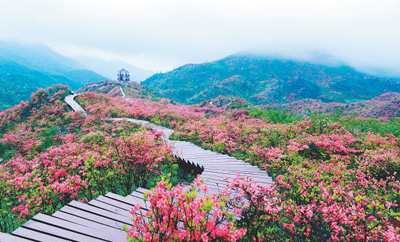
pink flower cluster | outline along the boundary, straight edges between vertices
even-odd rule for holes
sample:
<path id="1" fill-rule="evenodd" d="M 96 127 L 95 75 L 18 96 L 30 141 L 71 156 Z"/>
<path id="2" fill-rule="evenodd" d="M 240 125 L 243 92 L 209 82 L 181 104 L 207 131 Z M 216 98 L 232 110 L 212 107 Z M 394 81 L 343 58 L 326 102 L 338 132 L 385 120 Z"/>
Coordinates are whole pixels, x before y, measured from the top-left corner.
<path id="1" fill-rule="evenodd" d="M 168 182 L 164 181 L 159 182 L 155 188 L 150 192 L 145 195 L 146 208 L 142 209 L 141 203 L 135 206 L 131 213 L 135 215 L 134 222 L 128 234 L 128 239 L 134 239 L 140 241 L 236 241 L 246 233 L 246 229 L 237 229 L 233 222 L 233 215 L 229 209 L 228 205 L 229 195 L 226 191 L 220 194 L 216 194 L 204 196 L 199 196 L 199 194 L 208 190 L 207 186 L 203 184 L 202 180 L 199 175 L 189 189 L 183 185 L 172 187 Z"/>

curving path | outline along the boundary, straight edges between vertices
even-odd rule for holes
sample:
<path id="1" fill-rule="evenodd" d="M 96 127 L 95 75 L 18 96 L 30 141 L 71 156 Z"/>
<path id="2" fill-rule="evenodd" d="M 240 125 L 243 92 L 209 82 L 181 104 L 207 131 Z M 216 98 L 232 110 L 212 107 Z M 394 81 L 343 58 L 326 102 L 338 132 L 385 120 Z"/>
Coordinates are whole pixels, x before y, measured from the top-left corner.
<path id="1" fill-rule="evenodd" d="M 123 90 L 121 86 L 120 89 L 120 90 L 122 94 L 122 97 L 125 97 L 126 96 L 124 91 Z"/>
<path id="2" fill-rule="evenodd" d="M 86 204 L 74 201 L 65 206 L 51 216 L 42 214 L 38 214 L 11 234 L 4 234 L 0 233 L 0 241 L 51 241 L 49 242 L 66 241 L 126 241 L 127 233 L 121 230 L 123 224 L 132 224 L 130 211 L 135 204 L 143 201 L 143 195 L 147 190 L 139 187 L 136 191 L 125 197 L 112 193 L 108 193 L 93 200 Z M 174 131 L 164 127 L 153 124 L 147 121 L 125 118 L 108 118 L 107 120 L 115 120 L 131 122 L 155 130 L 164 132 L 163 140 L 168 143 L 174 145 L 174 154 L 176 158 L 188 165 L 202 171 L 202 176 L 209 187 L 209 193 L 215 193 L 224 187 L 226 177 L 233 178 L 238 174 L 244 177 L 251 177 L 260 184 L 272 184 L 272 180 L 265 171 L 260 170 L 259 168 L 229 156 L 203 149 L 189 142 L 181 141 L 172 141 L 168 139 Z M 82 112 L 85 117 L 89 117 L 85 111 L 74 99 L 78 94 L 66 96 L 65 101 L 74 111 Z M 121 90 L 124 96 L 126 94 Z"/>

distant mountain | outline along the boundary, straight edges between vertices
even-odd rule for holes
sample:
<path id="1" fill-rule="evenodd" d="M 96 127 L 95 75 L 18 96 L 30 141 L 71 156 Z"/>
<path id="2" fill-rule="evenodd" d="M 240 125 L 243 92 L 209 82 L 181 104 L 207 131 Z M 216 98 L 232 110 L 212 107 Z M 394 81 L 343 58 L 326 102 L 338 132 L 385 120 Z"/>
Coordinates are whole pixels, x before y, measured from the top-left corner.
<path id="1" fill-rule="evenodd" d="M 127 63 L 122 61 L 114 60 L 108 61 L 90 57 L 82 57 L 77 59 L 81 63 L 87 67 L 87 68 L 97 72 L 105 76 L 111 80 L 116 80 L 117 76 L 117 71 L 123 68 L 130 72 L 131 80 L 138 82 L 140 82 L 155 74 L 151 71 L 142 69 L 131 65 Z"/>
<path id="2" fill-rule="evenodd" d="M 400 92 L 400 82 L 395 80 L 389 80 L 372 76 L 358 71 L 328 56 L 321 55 L 317 58 L 307 61 L 294 60 L 276 57 L 270 57 L 247 54 L 236 54 L 214 62 L 199 64 L 188 64 L 169 72 L 156 74 L 141 83 L 158 92 L 163 96 L 182 103 L 189 104 L 197 103 L 223 95 L 227 96 L 231 95 L 241 97 L 255 104 L 285 103 L 305 99 L 313 99 L 328 102 L 348 103 L 370 99 L 387 92 Z"/>
<path id="3" fill-rule="evenodd" d="M 76 89 L 88 83 L 106 79 L 106 78 L 92 71 L 85 69 L 83 65 L 76 61 L 65 57 L 53 51 L 46 46 L 37 44 L 33 45 L 23 45 L 5 42 L 0 42 L 0 84 L 2 88 L 0 91 L 0 111 L 11 107 L 23 100 L 28 100 L 31 94 L 39 88 L 46 88 L 55 84 L 62 84 L 70 86 L 72 89 Z"/>

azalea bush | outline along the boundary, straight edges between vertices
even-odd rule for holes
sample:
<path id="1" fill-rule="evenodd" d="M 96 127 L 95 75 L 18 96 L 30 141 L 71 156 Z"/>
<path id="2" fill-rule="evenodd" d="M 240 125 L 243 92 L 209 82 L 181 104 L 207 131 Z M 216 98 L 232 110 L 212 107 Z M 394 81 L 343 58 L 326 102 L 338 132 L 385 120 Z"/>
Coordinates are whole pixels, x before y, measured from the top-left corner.
<path id="1" fill-rule="evenodd" d="M 252 237 L 263 240 L 268 238 L 281 239 L 290 238 L 295 241 L 336 240 L 385 240 L 398 233 L 389 223 L 389 216 L 398 216 L 399 184 L 398 176 L 400 161 L 399 138 L 389 135 L 382 136 L 371 133 L 352 133 L 337 123 L 322 120 L 318 123 L 310 120 L 289 125 L 274 125 L 250 119 L 245 119 L 238 122 L 222 117 L 194 124 L 182 124 L 182 131 L 175 133 L 179 139 L 194 140 L 206 147 L 223 153 L 227 153 L 257 165 L 266 170 L 275 180 L 279 194 L 275 204 L 281 211 L 279 214 L 266 214 L 258 216 L 245 226 L 251 235 L 251 228 L 261 228 L 252 234 Z M 314 216 L 303 215 L 307 211 Z M 259 203 L 258 208 L 264 208 Z"/>
<path id="2" fill-rule="evenodd" d="M 230 201 L 229 194 L 226 189 L 223 193 L 204 196 L 198 196 L 203 192 L 208 192 L 208 187 L 202 183 L 204 182 L 199 175 L 192 185 L 188 188 L 180 184 L 174 187 L 167 181 L 164 180 L 158 183 L 156 187 L 144 195 L 145 210 L 142 210 L 142 204 L 137 204 L 131 212 L 135 216 L 132 227 L 128 230 L 128 240 L 131 241 L 230 241 L 236 241 L 242 237 L 246 232 L 245 228 L 239 229 L 234 226 L 234 215 L 241 215 L 241 210 L 237 208 L 232 209 L 229 205 Z"/>
<path id="3" fill-rule="evenodd" d="M 264 169 L 276 181 L 274 191 L 258 189 L 247 191 L 241 184 L 245 197 L 249 198 L 250 207 L 242 207 L 244 219 L 236 222 L 237 226 L 248 229 L 245 238 L 250 240 L 335 241 L 398 240 L 399 229 L 392 226 L 389 222 L 391 218 L 399 216 L 399 205 L 400 139 L 394 134 L 375 133 L 368 129 L 357 129 L 349 120 L 338 115 L 317 114 L 307 119 L 287 124 L 273 123 L 266 118 L 256 118 L 217 109 L 157 104 L 152 104 L 139 100 L 128 102 L 123 99 L 106 97 L 110 108 L 128 117 L 143 118 L 174 128 L 175 132 L 173 138 L 193 142 L 205 148 L 234 156 Z M 89 110 L 102 110 L 91 108 L 101 104 L 96 101 L 106 98 L 96 94 L 89 94 L 94 96 L 90 99 L 81 98 Z M 89 102 L 96 102 L 93 106 Z"/>
<path id="4" fill-rule="evenodd" d="M 69 88 L 61 86 L 56 86 L 33 94 L 31 101 L 22 103 L 14 108 L 0 113 L 0 122 L 1 126 L 0 140 L 2 148 L 0 162 L 0 232 L 10 232 L 38 213 L 52 214 L 58 209 L 74 200 L 86 202 L 108 192 L 112 192 L 126 196 L 139 186 L 147 188 L 154 186 L 162 174 L 176 174 L 179 168 L 175 163 L 172 153 L 172 147 L 163 143 L 159 132 L 150 131 L 135 124 L 126 122 L 106 121 L 94 118 L 85 118 L 80 114 L 71 110 L 63 101 L 64 97 L 69 93 Z"/>

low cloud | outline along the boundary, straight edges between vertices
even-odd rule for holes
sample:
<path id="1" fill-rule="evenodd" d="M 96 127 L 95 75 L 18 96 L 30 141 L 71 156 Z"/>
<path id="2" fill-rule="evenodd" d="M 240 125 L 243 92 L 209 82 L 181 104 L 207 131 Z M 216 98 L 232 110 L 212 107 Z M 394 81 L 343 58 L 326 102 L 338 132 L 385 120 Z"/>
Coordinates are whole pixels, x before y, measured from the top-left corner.
<path id="1" fill-rule="evenodd" d="M 48 0 L 0 0 L 0 39 L 45 43 L 61 53 L 72 56 L 96 56 L 104 59 L 111 58 L 125 60 L 136 66 L 154 71 L 165 71 L 186 63 L 196 63 L 214 60 L 236 52 L 248 50 L 257 50 L 265 52 L 291 52 L 323 51 L 330 53 L 346 62 L 361 68 L 374 69 L 383 69 L 400 75 L 400 30 L 400 4 L 398 0 L 317 0 L 249 0 L 245 1 L 207 0 L 198 1 L 176 0 L 117 0 L 62 0 L 58 1 Z"/>

